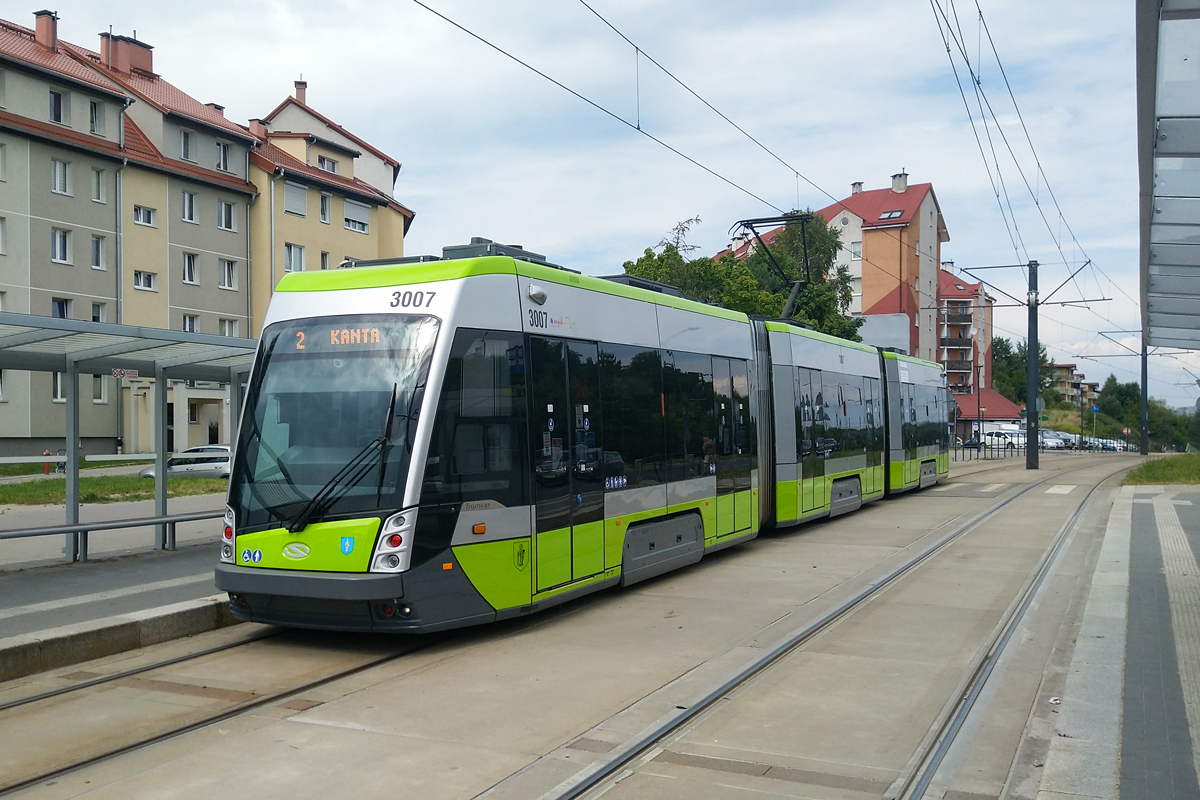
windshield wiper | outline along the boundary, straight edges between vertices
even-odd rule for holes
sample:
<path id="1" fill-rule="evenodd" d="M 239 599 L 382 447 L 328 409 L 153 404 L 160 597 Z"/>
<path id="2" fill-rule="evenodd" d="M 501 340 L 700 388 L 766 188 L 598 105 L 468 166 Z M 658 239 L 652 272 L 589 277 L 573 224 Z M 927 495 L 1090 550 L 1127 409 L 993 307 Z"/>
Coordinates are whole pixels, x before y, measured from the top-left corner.
<path id="1" fill-rule="evenodd" d="M 325 513 L 347 490 L 355 485 L 370 471 L 372 457 L 378 456 L 381 460 L 380 469 L 382 474 L 387 449 L 392 431 L 398 383 L 393 385 L 384 435 L 372 440 L 323 485 L 288 526 L 290 532 L 297 533 L 303 530 L 314 519 Z"/>

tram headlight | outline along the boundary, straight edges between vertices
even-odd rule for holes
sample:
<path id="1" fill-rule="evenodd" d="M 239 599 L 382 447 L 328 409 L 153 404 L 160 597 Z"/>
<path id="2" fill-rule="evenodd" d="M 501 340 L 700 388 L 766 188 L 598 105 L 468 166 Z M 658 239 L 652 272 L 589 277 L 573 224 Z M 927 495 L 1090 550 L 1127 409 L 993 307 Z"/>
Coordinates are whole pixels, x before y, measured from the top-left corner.
<path id="1" fill-rule="evenodd" d="M 384 520 L 375 547 L 371 562 L 370 571 L 376 573 L 397 573 L 406 571 L 409 567 L 412 543 L 417 511 L 414 507 L 400 512 Z"/>
<path id="2" fill-rule="evenodd" d="M 222 521 L 222 545 L 220 553 L 220 561 L 227 563 L 234 563 L 235 559 L 236 530 L 235 525 L 235 515 L 232 507 L 226 505 Z"/>

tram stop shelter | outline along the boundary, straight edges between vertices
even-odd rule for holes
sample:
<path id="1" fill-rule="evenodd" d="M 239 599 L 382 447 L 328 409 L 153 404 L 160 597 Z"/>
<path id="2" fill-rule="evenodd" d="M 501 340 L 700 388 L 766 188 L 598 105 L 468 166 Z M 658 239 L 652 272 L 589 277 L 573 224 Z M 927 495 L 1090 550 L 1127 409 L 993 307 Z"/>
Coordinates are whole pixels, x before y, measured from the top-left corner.
<path id="1" fill-rule="evenodd" d="M 249 372 L 258 340 L 117 324 L 55 318 L 0 311 L 0 369 L 60 373 L 66 408 L 66 493 L 65 498 L 66 526 L 79 524 L 80 375 L 123 375 L 135 370 L 140 378 L 154 377 L 155 517 L 167 515 L 167 407 L 168 379 L 225 382 L 230 386 L 231 419 L 235 425 L 240 416 L 243 383 Z M 79 560 L 79 534 L 67 534 L 65 553 L 68 561 Z M 155 549 L 166 548 L 166 525 L 157 526 Z"/>

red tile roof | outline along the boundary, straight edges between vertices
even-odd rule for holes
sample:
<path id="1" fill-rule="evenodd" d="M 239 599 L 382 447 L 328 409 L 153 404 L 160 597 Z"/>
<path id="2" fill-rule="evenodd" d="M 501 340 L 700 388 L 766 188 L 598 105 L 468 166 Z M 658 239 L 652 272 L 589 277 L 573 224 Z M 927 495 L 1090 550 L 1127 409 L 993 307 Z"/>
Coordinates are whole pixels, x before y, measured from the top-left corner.
<path id="1" fill-rule="evenodd" d="M 36 120 L 0 110 L 0 125 L 16 129 L 41 138 L 64 142 L 75 147 L 112 156 L 118 159 L 122 157 L 118 143 L 104 138 L 82 133 L 58 124 Z"/>
<path id="2" fill-rule="evenodd" d="M 0 19 L 0 57 L 20 62 L 39 70 L 49 72 L 112 95 L 125 96 L 123 92 L 92 70 L 71 57 L 67 43 L 60 41 L 58 52 L 48 50 L 36 42 L 34 30 Z"/>
<path id="3" fill-rule="evenodd" d="M 253 139 L 247 131 L 224 117 L 222 113 L 192 97 L 156 74 L 134 69 L 127 74 L 106 68 L 98 53 L 76 45 L 60 42 L 63 50 L 69 53 L 85 68 L 91 68 L 134 95 L 162 112 L 181 116 L 243 139 Z"/>
<path id="4" fill-rule="evenodd" d="M 414 217 L 414 212 L 402 205 L 373 186 L 357 178 L 349 178 L 308 165 L 273 144 L 259 140 L 259 145 L 251 153 L 251 163 L 269 172 L 274 172 L 277 167 L 301 176 L 315 183 L 357 196 L 377 205 L 385 205 L 397 211 L 410 220 Z"/>
<path id="5" fill-rule="evenodd" d="M 392 166 L 394 170 L 400 166 L 399 162 L 331 120 L 290 95 L 265 117 L 263 121 L 269 124 L 287 105 L 294 105 L 315 117 L 331 129 L 341 134 L 381 159 L 386 163 Z"/>
<path id="6" fill-rule="evenodd" d="M 861 191 L 816 212 L 828 221 L 843 211 L 848 211 L 863 219 L 863 229 L 901 226 L 909 224 L 919 209 L 926 195 L 932 192 L 932 184 L 927 183 L 909 185 L 904 193 L 896 192 L 889 188 Z M 885 212 L 901 211 L 899 216 L 886 219 L 880 219 Z"/>
<path id="7" fill-rule="evenodd" d="M 983 413 L 982 418 L 986 420 L 993 420 L 997 419 L 1012 420 L 1020 419 L 1020 411 L 1023 406 L 1016 404 L 992 389 L 984 388 L 977 394 L 955 394 L 954 396 L 959 408 L 959 417 L 963 419 L 976 419 L 979 415 L 979 403 L 978 398 L 982 396 Z"/>
<path id="8" fill-rule="evenodd" d="M 972 283 L 944 269 L 939 269 L 939 278 L 938 295 L 939 299 L 974 299 L 979 293 L 981 286 L 979 282 Z"/>

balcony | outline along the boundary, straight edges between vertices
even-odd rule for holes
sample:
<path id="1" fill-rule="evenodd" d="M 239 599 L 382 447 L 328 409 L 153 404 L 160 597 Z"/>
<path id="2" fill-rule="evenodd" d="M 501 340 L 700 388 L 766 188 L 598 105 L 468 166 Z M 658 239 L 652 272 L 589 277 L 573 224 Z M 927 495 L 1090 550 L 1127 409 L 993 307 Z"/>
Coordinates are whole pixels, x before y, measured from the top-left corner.
<path id="1" fill-rule="evenodd" d="M 949 386 L 953 394 L 966 394 L 968 395 L 973 393 L 972 386 L 968 384 L 956 384 Z"/>
<path id="2" fill-rule="evenodd" d="M 970 349 L 973 343 L 972 339 L 968 338 L 942 337 L 940 341 L 942 347 L 953 348 L 961 348 Z"/>
<path id="3" fill-rule="evenodd" d="M 973 315 L 971 313 L 961 314 L 950 313 L 945 316 L 945 320 L 947 324 L 972 324 Z"/>
<path id="4" fill-rule="evenodd" d="M 967 372 L 969 373 L 974 371 L 974 366 L 972 361 L 968 359 L 949 359 L 945 361 L 945 367 L 948 372 Z"/>

